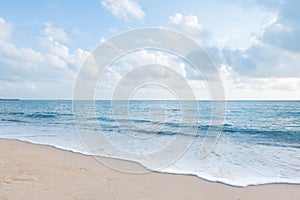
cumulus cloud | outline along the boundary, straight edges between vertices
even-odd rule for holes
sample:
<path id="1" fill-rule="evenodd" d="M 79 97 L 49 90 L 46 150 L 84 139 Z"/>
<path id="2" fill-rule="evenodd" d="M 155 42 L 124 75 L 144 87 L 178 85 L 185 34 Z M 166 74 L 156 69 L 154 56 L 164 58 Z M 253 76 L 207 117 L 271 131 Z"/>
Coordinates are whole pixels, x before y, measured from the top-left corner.
<path id="1" fill-rule="evenodd" d="M 101 5 L 107 9 L 115 16 L 119 18 L 123 19 L 127 21 L 130 21 L 131 18 L 136 19 L 141 21 L 144 19 L 145 15 L 145 14 L 140 5 L 134 0 L 102 0 L 101 3 Z"/>
<path id="2" fill-rule="evenodd" d="M 300 45 L 299 41 L 300 33 L 300 26 L 299 21 L 300 15 L 296 8 L 298 3 L 289 1 L 285 1 L 280 4 L 276 3 L 271 5 L 262 3 L 262 5 L 271 9 L 278 9 L 278 15 L 268 22 L 266 26 L 258 33 L 254 34 L 252 45 L 246 49 L 238 49 L 234 50 L 228 47 L 216 50 L 210 52 L 213 58 L 220 67 L 220 71 L 224 70 L 230 72 L 225 76 L 223 72 L 223 80 L 227 95 L 231 98 L 254 99 L 258 97 L 262 99 L 299 99 L 300 65 Z"/>
<path id="3" fill-rule="evenodd" d="M 182 29 L 187 30 L 190 28 L 195 29 L 198 31 L 202 32 L 203 30 L 202 26 L 200 25 L 198 21 L 198 17 L 194 15 L 183 16 L 181 13 L 177 13 L 173 16 L 170 16 L 169 18 L 171 23 L 182 27 Z"/>
<path id="4" fill-rule="evenodd" d="M 18 48 L 13 44 L 8 42 L 2 41 L 0 41 L 0 46 L 1 58 L 4 59 L 9 59 L 13 60 L 17 62 L 35 62 L 40 63 L 44 61 L 44 59 L 41 53 L 34 50 L 30 48 L 23 48 L 25 47 Z"/>
<path id="5" fill-rule="evenodd" d="M 300 66 L 299 62 L 300 58 L 300 54 L 295 53 L 291 52 L 269 45 L 269 44 L 260 43 L 254 45 L 248 49 L 244 50 L 237 50 L 233 51 L 229 49 L 223 49 L 222 52 L 227 64 L 233 67 L 236 72 L 243 76 L 254 77 L 300 77 Z"/>
<path id="6" fill-rule="evenodd" d="M 107 70 L 106 74 L 104 74 L 103 78 L 104 84 L 103 82 L 102 86 L 107 86 L 111 88 L 115 87 L 116 83 L 123 77 L 128 73 L 138 67 L 145 65 L 159 65 L 169 67 L 176 71 L 178 73 L 185 78 L 186 76 L 185 65 L 182 60 L 181 60 L 174 55 L 152 50 L 141 49 L 141 50 L 133 52 L 122 57 L 110 66 Z M 159 80 L 160 77 L 159 73 L 154 73 L 155 71 L 151 75 L 154 79 L 156 76 Z M 148 71 L 151 72 L 151 70 Z"/>
<path id="7" fill-rule="evenodd" d="M 83 49 L 79 48 L 71 52 L 67 46 L 61 43 L 50 36 L 46 37 L 41 37 L 39 40 L 41 47 L 42 47 L 48 52 L 45 55 L 49 62 L 53 64 L 53 66 L 54 66 L 62 68 L 66 67 L 77 70 L 80 65 L 81 65 L 83 60 L 88 56 L 89 52 L 83 50 Z"/>
<path id="8" fill-rule="evenodd" d="M 129 53 L 122 57 L 107 68 L 105 72 L 99 81 L 96 93 L 96 98 L 106 99 L 111 97 L 114 90 L 120 82 L 119 81 L 123 80 L 122 84 L 127 84 L 122 86 L 125 91 L 125 87 L 142 86 L 138 84 L 142 82 L 144 83 L 151 82 L 150 87 L 147 83 L 147 88 L 143 87 L 144 90 L 145 88 L 144 99 L 150 96 L 150 98 L 169 98 L 166 94 L 166 90 L 159 87 L 154 87 L 155 83 L 164 85 L 167 81 L 167 86 L 172 89 L 181 90 L 182 89 L 182 82 L 188 83 L 193 90 L 198 94 L 199 98 L 205 98 L 209 99 L 209 95 L 207 91 L 207 87 L 200 76 L 189 63 L 175 55 L 169 53 L 147 49 L 142 49 Z M 176 76 L 170 75 L 170 72 L 166 73 L 166 69 L 170 69 L 172 71 L 178 75 Z M 177 77 L 181 77 L 179 82 Z M 139 67 L 145 67 L 140 69 Z M 135 71 L 132 75 L 131 73 Z"/>
<path id="9" fill-rule="evenodd" d="M 254 77 L 244 76 L 234 71 L 232 67 L 224 64 L 222 64 L 219 71 L 222 79 L 225 91 L 226 97 L 228 99 L 277 99 L 281 100 L 288 99 L 299 99 L 299 95 L 297 91 L 299 90 L 299 78 L 295 77 Z"/>
<path id="10" fill-rule="evenodd" d="M 186 34 L 199 42 L 205 40 L 208 35 L 207 31 L 204 29 L 203 25 L 200 24 L 197 16 L 193 15 L 186 15 L 186 16 L 180 13 L 177 13 L 173 16 L 169 16 L 169 20 L 171 27 L 185 34 Z"/>
<path id="11" fill-rule="evenodd" d="M 77 70 L 80 65 L 81 65 L 83 60 L 88 56 L 89 52 L 82 50 L 84 49 L 79 48 L 72 52 L 70 52 L 69 48 L 50 37 L 45 37 L 40 39 L 40 43 L 42 47 L 48 51 L 47 57 L 51 58 L 53 64 L 55 61 L 60 64 L 54 66 L 62 66 L 71 68 Z"/>
<path id="12" fill-rule="evenodd" d="M 89 53 L 81 49 L 76 49 L 72 51 L 66 46 L 62 44 L 57 40 L 49 36 L 45 37 L 43 35 L 40 39 L 40 45 L 43 50 L 37 50 L 32 48 L 20 47 L 9 41 L 0 40 L 0 80 L 1 84 L 0 89 L 0 94 L 4 97 L 14 97 L 21 98 L 31 96 L 31 98 L 38 98 L 42 96 L 45 98 L 71 98 L 73 83 L 79 68 Z"/>
<path id="13" fill-rule="evenodd" d="M 279 11 L 279 15 L 271 20 L 261 32 L 255 36 L 254 43 L 248 49 L 242 50 L 231 50 L 227 48 L 222 50 L 223 57 L 228 65 L 232 66 L 235 71 L 242 76 L 255 77 L 275 77 L 279 78 L 300 77 L 300 43 L 298 38 L 300 37 L 300 23 L 299 21 L 300 15 L 296 7 L 300 5 L 298 2 L 284 1 L 282 5 L 278 7 Z"/>
<path id="14" fill-rule="evenodd" d="M 255 39 L 263 43 L 278 47 L 288 51 L 298 51 L 299 53 L 300 47 L 298 37 L 300 34 L 300 30 L 299 26 L 300 24 L 299 17 L 300 19 L 300 14 L 298 11 L 299 5 L 300 7 L 300 2 L 296 1 L 286 1 L 276 0 L 272 1 L 260 0 L 248 1 L 236 0 L 232 2 L 241 4 L 246 7 L 250 8 L 257 7 L 263 7 L 264 10 L 269 10 L 276 14 L 266 25 L 259 34 L 255 34 Z"/>
<path id="15" fill-rule="evenodd" d="M 60 44 L 56 41 L 45 39 L 44 43 L 47 43 L 46 53 L 42 53 L 31 48 L 17 47 L 11 43 L 0 41 L 0 68 L 3 73 L 0 74 L 2 80 L 24 80 L 39 81 L 37 82 L 52 80 L 73 78 L 73 74 L 77 72 L 77 70 L 82 62 L 89 53 L 80 49 L 75 50 L 73 53 L 69 53 L 69 49 L 67 47 Z"/>
<path id="16" fill-rule="evenodd" d="M 61 42 L 67 43 L 71 40 L 70 39 L 64 30 L 64 29 L 54 26 L 50 23 L 44 23 L 45 27 L 43 32 L 44 32 L 45 35 L 53 38 L 56 40 L 60 41 Z"/>
<path id="17" fill-rule="evenodd" d="M 3 41 L 8 40 L 10 39 L 12 30 L 12 25 L 4 20 L 4 19 L 0 17 L 0 41 L 3 40 Z"/>
<path id="18" fill-rule="evenodd" d="M 265 43 L 259 42 L 244 50 L 233 50 L 229 48 L 220 49 L 219 52 L 215 50 L 210 52 L 213 56 L 214 60 L 218 66 L 225 90 L 225 93 L 228 99 L 299 99 L 299 95 L 300 69 L 299 64 L 300 56 L 298 53 L 287 51 L 281 48 Z"/>

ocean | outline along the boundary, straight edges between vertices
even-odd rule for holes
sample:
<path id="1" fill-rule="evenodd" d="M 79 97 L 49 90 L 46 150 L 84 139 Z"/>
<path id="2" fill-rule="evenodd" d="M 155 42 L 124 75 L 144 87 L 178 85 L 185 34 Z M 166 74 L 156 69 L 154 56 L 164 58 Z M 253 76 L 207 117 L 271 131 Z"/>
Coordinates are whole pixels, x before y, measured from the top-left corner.
<path id="1" fill-rule="evenodd" d="M 194 175 L 207 180 L 237 186 L 255 185 L 273 183 L 300 183 L 300 101 L 226 101 L 226 110 L 225 117 L 221 124 L 212 124 L 213 114 L 210 101 L 196 101 L 197 106 L 187 106 L 191 102 L 167 101 L 126 101 L 115 102 L 100 100 L 91 104 L 81 100 L 74 110 L 72 101 L 64 100 L 22 100 L 20 101 L 0 101 L 0 138 L 15 139 L 46 145 L 50 145 L 62 149 L 90 155 L 97 155 L 128 160 L 137 162 L 152 170 L 168 173 L 185 174 Z M 208 155 L 200 155 L 203 144 L 210 144 Z M 182 108 L 186 107 L 187 116 L 182 114 Z M 116 169 L 125 171 L 129 169 Z"/>

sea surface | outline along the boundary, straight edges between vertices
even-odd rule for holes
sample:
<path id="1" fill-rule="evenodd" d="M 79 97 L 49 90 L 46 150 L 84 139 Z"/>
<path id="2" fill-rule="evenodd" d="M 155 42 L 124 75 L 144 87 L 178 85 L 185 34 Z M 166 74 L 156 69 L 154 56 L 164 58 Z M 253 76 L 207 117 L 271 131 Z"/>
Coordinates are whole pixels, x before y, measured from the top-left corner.
<path id="1" fill-rule="evenodd" d="M 214 114 L 211 101 L 198 101 L 191 106 L 191 102 L 165 101 L 126 101 L 115 102 L 99 100 L 92 103 L 81 101 L 74 106 L 72 101 L 50 100 L 22 100 L 20 101 L 0 101 L 0 138 L 16 139 L 41 144 L 50 145 L 62 149 L 86 154 L 125 159 L 138 162 L 150 169 L 167 173 L 190 174 L 211 181 L 237 186 L 242 186 L 275 183 L 300 183 L 300 101 L 226 101 L 224 120 L 219 124 L 214 122 Z M 211 145 L 207 154 L 201 154 L 201 149 L 204 144 Z M 186 113 L 182 114 L 184 108 Z"/>

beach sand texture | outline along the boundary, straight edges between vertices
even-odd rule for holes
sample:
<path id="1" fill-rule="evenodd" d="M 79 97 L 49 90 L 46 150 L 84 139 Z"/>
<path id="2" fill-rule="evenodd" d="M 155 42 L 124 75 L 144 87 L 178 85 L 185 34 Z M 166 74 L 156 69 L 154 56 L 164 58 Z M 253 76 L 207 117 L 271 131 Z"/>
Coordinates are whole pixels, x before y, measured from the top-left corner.
<path id="1" fill-rule="evenodd" d="M 149 199 L 184 200 L 188 199 L 203 200 L 223 199 L 234 200 L 275 200 L 279 199 L 300 200 L 300 185 L 282 184 L 275 184 L 255 186 L 251 186 L 244 188 L 234 187 L 218 183 L 209 182 L 193 176 L 156 173 L 152 172 L 141 174 L 132 174 L 116 171 L 101 164 L 93 157 L 70 152 L 57 149 L 53 147 L 33 144 L 14 140 L 8 140 L 0 139 L 0 199 L 28 199 L 32 200 L 37 199 L 93 199 L 116 200 L 120 199 L 136 200 Z M 141 168 L 142 166 L 131 162 L 111 159 L 105 159 L 105 161 L 116 162 L 121 165 L 132 165 L 131 167 Z"/>

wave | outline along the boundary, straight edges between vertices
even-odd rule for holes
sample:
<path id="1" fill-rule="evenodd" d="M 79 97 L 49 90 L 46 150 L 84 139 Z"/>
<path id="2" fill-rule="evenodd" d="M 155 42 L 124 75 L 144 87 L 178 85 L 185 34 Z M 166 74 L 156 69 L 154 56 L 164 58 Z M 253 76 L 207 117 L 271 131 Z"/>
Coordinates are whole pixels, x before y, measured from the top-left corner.
<path id="1" fill-rule="evenodd" d="M 57 118 L 57 115 L 53 114 L 49 114 L 39 113 L 33 113 L 35 114 L 30 114 L 26 115 L 26 117 L 33 118 L 42 118 L 40 119 L 47 118 Z"/>
<path id="2" fill-rule="evenodd" d="M 23 112 L 10 112 L 6 114 L 10 115 L 25 115 L 25 113 Z"/>
<path id="3" fill-rule="evenodd" d="M 37 112 L 33 113 L 17 112 L 0 112 L 1 115 L 8 116 L 13 116 L 33 118 L 50 118 L 67 117 L 73 117 L 73 114 L 71 113 L 66 113 L 50 112 Z"/>
<path id="4" fill-rule="evenodd" d="M 196 134 L 191 134 L 184 132 L 174 131 L 173 129 L 190 129 L 194 130 L 195 127 L 190 127 L 189 125 L 183 124 L 179 122 L 172 122 L 168 121 L 164 122 L 154 121 L 147 119 L 126 119 L 122 118 L 118 119 L 111 117 L 95 117 L 97 118 L 83 119 L 81 124 L 85 125 L 85 120 L 87 120 L 87 129 L 93 125 L 88 124 L 94 120 L 99 122 L 100 126 L 104 130 L 109 130 L 109 132 L 113 132 L 114 130 L 119 133 L 117 121 L 122 127 L 123 123 L 126 125 L 133 122 L 137 127 L 145 125 L 149 126 L 151 128 L 155 128 L 156 125 L 161 131 L 157 131 L 156 134 L 163 135 L 179 135 L 197 137 L 205 135 L 205 132 L 212 128 L 216 127 L 222 129 L 223 134 L 233 134 L 233 136 L 238 135 L 241 137 L 248 135 L 253 136 L 259 138 L 271 138 L 276 141 L 289 141 L 292 143 L 300 143 L 300 131 L 295 129 L 296 130 L 265 130 L 246 128 L 239 127 L 229 123 L 227 123 L 216 125 L 212 125 L 208 124 L 198 125 Z M 17 112 L 8 112 L 5 114 L 12 117 L 6 117 L 1 119 L 1 121 L 16 123 L 22 123 L 31 122 L 25 119 L 27 118 L 34 119 L 52 119 L 54 120 L 44 122 L 51 124 L 64 124 L 67 122 L 60 122 L 61 118 L 68 121 L 74 119 L 72 113 L 46 112 L 36 112 L 31 114 L 27 114 L 23 112 L 15 111 Z M 150 131 L 144 130 L 144 134 L 155 134 L 155 131 Z M 287 126 L 288 127 L 292 127 L 297 128 L 297 125 L 293 126 Z M 132 131 L 138 131 L 138 129 L 134 130 L 129 130 Z M 168 130 L 168 128 L 172 128 L 172 130 Z M 72 123 L 67 124 L 72 126 Z M 56 123 L 51 123 L 56 121 Z"/>
<path id="5" fill-rule="evenodd" d="M 256 143 L 260 141 L 274 143 L 276 142 L 281 143 L 283 142 L 292 144 L 292 145 L 300 143 L 300 131 L 295 131 L 285 130 L 287 131 L 279 130 L 263 130 L 244 128 L 240 128 L 228 123 L 217 125 L 210 125 L 208 124 L 204 125 L 200 125 L 196 128 L 183 125 L 179 123 L 174 123 L 170 122 L 166 123 L 152 122 L 151 123 L 143 121 L 143 123 L 149 123 L 145 126 L 142 126 L 142 124 L 136 123 L 137 127 L 131 128 L 123 128 L 122 124 L 108 123 L 106 124 L 100 123 L 100 127 L 103 131 L 116 132 L 114 133 L 134 132 L 142 134 L 152 134 L 173 136 L 178 135 L 178 136 L 195 137 L 202 137 L 209 136 L 207 131 L 223 131 L 219 134 L 223 134 L 240 140 L 249 140 L 250 143 Z M 156 129 L 155 125 L 158 125 Z M 196 133 L 192 132 L 196 130 Z M 144 128 L 151 128 L 147 129 Z"/>
<path id="6" fill-rule="evenodd" d="M 1 121 L 9 122 L 22 123 L 26 123 L 26 121 L 15 119 L 1 119 Z"/>
<path id="7" fill-rule="evenodd" d="M 282 112 L 278 113 L 277 117 L 278 116 L 286 116 L 299 117 L 300 116 L 300 112 L 298 111 L 291 111 L 287 112 Z"/>

